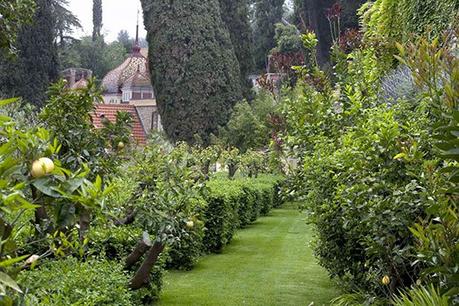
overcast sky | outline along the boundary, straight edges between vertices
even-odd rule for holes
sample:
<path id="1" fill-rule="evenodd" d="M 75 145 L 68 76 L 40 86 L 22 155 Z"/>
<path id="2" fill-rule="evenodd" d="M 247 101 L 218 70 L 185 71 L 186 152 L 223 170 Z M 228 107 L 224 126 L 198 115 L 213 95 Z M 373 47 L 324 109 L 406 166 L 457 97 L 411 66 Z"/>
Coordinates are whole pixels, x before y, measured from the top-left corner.
<path id="1" fill-rule="evenodd" d="M 117 39 L 117 34 L 122 30 L 127 30 L 130 34 L 131 37 L 135 37 L 135 33 L 137 16 L 137 11 L 141 9 L 140 0 L 103 0 L 103 32 L 108 42 L 112 41 Z M 69 2 L 71 11 L 80 19 L 80 21 L 83 27 L 83 31 L 79 31 L 76 36 L 92 35 L 92 6 L 93 0 L 70 0 Z M 146 37 L 146 33 L 144 29 L 142 14 L 140 10 L 140 37 Z"/>

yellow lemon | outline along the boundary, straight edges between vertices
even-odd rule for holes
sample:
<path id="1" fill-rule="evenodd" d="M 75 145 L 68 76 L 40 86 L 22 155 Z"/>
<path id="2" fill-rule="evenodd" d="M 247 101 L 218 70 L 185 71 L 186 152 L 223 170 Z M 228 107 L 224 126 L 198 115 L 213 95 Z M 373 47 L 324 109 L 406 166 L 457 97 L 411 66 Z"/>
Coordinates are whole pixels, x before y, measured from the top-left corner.
<path id="1" fill-rule="evenodd" d="M 194 227 L 194 222 L 190 220 L 191 221 L 186 222 L 187 229 L 188 228 L 190 229 Z"/>
<path id="2" fill-rule="evenodd" d="M 43 157 L 33 162 L 32 167 L 31 173 L 32 177 L 37 178 L 39 178 L 54 171 L 55 166 L 53 161 L 51 159 Z"/>
<path id="3" fill-rule="evenodd" d="M 382 279 L 381 281 L 383 285 L 389 285 L 390 281 L 390 277 L 386 275 L 382 278 Z"/>

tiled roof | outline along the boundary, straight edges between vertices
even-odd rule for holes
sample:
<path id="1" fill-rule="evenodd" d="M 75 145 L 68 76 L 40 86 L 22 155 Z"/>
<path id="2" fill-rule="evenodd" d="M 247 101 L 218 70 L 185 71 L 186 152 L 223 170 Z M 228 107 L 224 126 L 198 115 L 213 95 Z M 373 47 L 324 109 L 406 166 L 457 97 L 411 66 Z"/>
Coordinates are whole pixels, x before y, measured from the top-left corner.
<path id="1" fill-rule="evenodd" d="M 104 77 L 102 82 L 102 86 L 107 93 L 118 93 L 124 82 L 132 76 L 137 72 L 141 73 L 142 75 L 149 76 L 148 67 L 148 62 L 147 58 L 143 56 L 140 52 L 136 53 L 133 53 L 119 66 L 110 72 Z"/>
<path id="2" fill-rule="evenodd" d="M 148 74 L 142 73 L 138 71 L 136 71 L 133 75 L 126 79 L 123 84 L 123 87 L 129 88 L 136 87 L 151 87 L 151 80 Z"/>
<path id="3" fill-rule="evenodd" d="M 131 105 L 121 104 L 96 104 L 95 107 L 95 112 L 91 115 L 94 124 L 96 128 L 100 128 L 103 126 L 101 121 L 104 117 L 112 122 L 116 122 L 116 116 L 118 111 L 122 111 L 130 113 L 132 117 L 133 123 L 132 134 L 137 143 L 141 145 L 146 145 L 146 134 L 141 122 L 135 106 Z"/>

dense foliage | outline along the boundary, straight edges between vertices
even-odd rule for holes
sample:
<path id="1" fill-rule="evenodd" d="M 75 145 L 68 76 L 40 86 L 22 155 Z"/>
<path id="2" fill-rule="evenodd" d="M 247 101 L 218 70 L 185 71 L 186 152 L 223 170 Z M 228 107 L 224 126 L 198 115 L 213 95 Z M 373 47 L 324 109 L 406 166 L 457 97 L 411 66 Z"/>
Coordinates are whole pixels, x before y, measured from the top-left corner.
<path id="1" fill-rule="evenodd" d="M 275 24 L 282 22 L 284 12 L 283 8 L 284 0 L 256 0 L 255 5 L 254 38 L 255 48 L 255 63 L 257 69 L 262 70 L 267 67 L 267 57 L 271 49 L 275 47 L 275 42 L 274 38 L 275 34 Z"/>
<path id="2" fill-rule="evenodd" d="M 207 185 L 210 190 L 207 196 L 208 206 L 205 213 L 205 225 L 206 229 L 204 240 L 204 244 L 207 251 L 214 252 L 220 252 L 225 245 L 230 243 L 237 228 L 246 226 L 252 223 L 261 215 L 266 215 L 274 206 L 278 207 L 280 203 L 274 203 L 275 196 L 273 195 L 278 191 L 275 187 L 279 179 L 278 177 L 261 177 L 253 180 L 241 179 L 232 180 L 225 178 L 211 180 Z"/>
<path id="3" fill-rule="evenodd" d="M 18 52 L 17 79 L 14 80 L 16 84 L 15 88 L 17 93 L 26 100 L 35 105 L 40 107 L 47 98 L 47 90 L 50 83 L 56 81 L 58 77 L 58 57 L 57 48 L 54 42 L 55 33 L 54 28 L 56 21 L 56 17 L 52 12 L 51 2 L 46 0 L 40 0 L 36 2 L 37 7 L 31 24 L 23 26 L 20 31 L 18 37 Z"/>
<path id="4" fill-rule="evenodd" d="M 128 289 L 126 285 L 128 280 L 128 275 L 123 271 L 123 267 L 118 262 L 102 260 L 92 260 L 85 262 L 80 262 L 74 258 L 70 258 L 43 263 L 39 270 L 31 271 L 22 274 L 19 280 L 21 284 L 31 292 L 24 297 L 26 305 L 114 305 L 122 306 L 137 305 L 133 295 Z"/>
<path id="5" fill-rule="evenodd" d="M 210 133 L 215 133 L 220 125 L 224 125 L 228 120 L 234 105 L 241 97 L 240 71 L 228 31 L 222 20 L 218 1 L 214 0 L 176 2 L 172 7 L 168 1 L 150 1 L 146 0 L 142 2 L 146 27 L 148 31 L 150 69 L 160 112 L 165 131 L 171 140 L 193 141 L 193 137 L 196 133 L 208 144 Z"/>
<path id="6" fill-rule="evenodd" d="M 321 265 L 349 291 L 356 292 L 362 304 L 363 300 L 387 303 L 400 290 L 420 283 L 433 284 L 452 299 L 457 298 L 456 283 L 458 229 L 457 214 L 457 198 L 454 178 L 449 183 L 443 172 L 448 171 L 453 178 L 456 161 L 446 162 L 443 158 L 458 158 L 452 154 L 455 147 L 457 123 L 453 119 L 457 111 L 457 71 L 458 67 L 457 48 L 453 41 L 446 37 L 440 46 L 437 39 L 430 43 L 426 40 L 406 48 L 399 46 L 399 61 L 412 73 L 412 78 L 403 78 L 404 69 L 399 69 L 382 79 L 389 66 L 379 59 L 379 51 L 368 46 L 354 51 L 336 63 L 338 81 L 334 83 L 316 68 L 304 67 L 300 74 L 302 79 L 295 90 L 285 97 L 284 112 L 287 123 L 287 131 L 282 138 L 285 142 L 285 151 L 301 163 L 293 182 L 293 189 L 304 201 L 309 220 L 316 228 L 315 252 Z M 435 146 L 438 138 L 443 140 L 438 146 L 444 150 L 443 155 Z M 341 304 L 349 295 L 336 302 Z"/>
<path id="7" fill-rule="evenodd" d="M 219 0 L 220 4 L 220 10 L 222 19 L 227 27 L 228 28 L 232 44 L 240 67 L 241 83 L 241 87 L 245 98 L 251 97 L 251 91 L 252 85 L 248 78 L 250 73 L 252 73 L 254 68 L 253 47 L 253 38 L 252 31 L 249 20 L 249 4 L 247 0 Z"/>
<path id="8" fill-rule="evenodd" d="M 233 112 L 229 121 L 225 127 L 220 129 L 219 136 L 221 141 L 226 145 L 237 148 L 244 153 L 250 149 L 263 149 L 269 144 L 270 136 L 272 129 L 271 119 L 277 112 L 276 103 L 272 95 L 266 92 L 260 92 L 257 96 L 251 103 L 244 101 L 237 104 L 234 108 Z"/>
<path id="9" fill-rule="evenodd" d="M 405 0 L 401 1 L 387 0 L 378 0 L 373 2 L 369 2 L 362 6 L 360 10 L 365 38 L 369 42 L 381 49 L 381 55 L 390 55 L 394 50 L 396 41 L 402 43 L 409 41 L 418 36 L 427 36 L 434 37 L 443 33 L 458 16 L 459 6 L 458 1 L 452 0 L 435 0 L 423 1 Z M 383 49 L 389 49 L 388 53 L 384 53 Z"/>
<path id="10" fill-rule="evenodd" d="M 8 50 L 8 52 L 16 52 L 16 47 L 15 49 L 17 35 L 22 25 L 31 21 L 35 8 L 35 2 L 32 0 L 21 0 L 14 3 L 4 2 L 0 2 L 0 49 L 4 50 Z"/>

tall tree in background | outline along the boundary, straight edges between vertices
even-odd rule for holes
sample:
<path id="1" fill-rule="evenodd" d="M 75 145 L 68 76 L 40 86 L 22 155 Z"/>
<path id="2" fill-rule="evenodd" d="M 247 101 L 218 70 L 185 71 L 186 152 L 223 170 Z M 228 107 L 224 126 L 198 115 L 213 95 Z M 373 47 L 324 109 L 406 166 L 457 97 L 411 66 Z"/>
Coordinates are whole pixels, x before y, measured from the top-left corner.
<path id="1" fill-rule="evenodd" d="M 99 70 L 101 59 L 101 51 L 105 49 L 105 45 L 104 38 L 101 34 L 103 17 L 102 0 L 93 0 L 93 29 L 92 42 L 89 47 L 93 50 L 89 50 L 89 54 L 81 54 L 82 62 L 85 62 L 86 68 L 92 70 L 96 76 L 101 77 L 99 74 L 104 72 Z M 82 43 L 83 50 L 85 49 Z"/>
<path id="2" fill-rule="evenodd" d="M 122 30 L 118 33 L 117 40 L 117 41 L 123 45 L 127 53 L 128 53 L 131 51 L 133 43 L 133 39 L 131 39 L 127 30 Z"/>
<path id="3" fill-rule="evenodd" d="M 292 23 L 302 32 L 305 32 L 308 28 L 308 23 L 309 25 L 308 18 L 308 14 L 307 12 L 305 0 L 293 0 L 294 8 L 292 19 Z"/>
<path id="4" fill-rule="evenodd" d="M 32 0 L 18 0 L 13 2 L 9 1 L 0 1 L 0 51 L 2 51 L 6 54 L 12 52 L 13 54 L 16 49 L 16 40 L 18 32 L 22 25 L 31 21 L 35 10 L 35 2 Z"/>
<path id="5" fill-rule="evenodd" d="M 66 40 L 74 40 L 74 38 L 70 36 L 76 28 L 83 28 L 79 20 L 68 7 L 69 3 L 69 0 L 52 0 L 52 7 L 55 18 L 56 23 L 55 28 L 56 32 L 55 36 L 59 39 L 59 46 L 64 48 Z"/>
<path id="6" fill-rule="evenodd" d="M 284 0 L 255 0 L 255 22 L 254 37 L 256 50 L 255 53 L 255 61 L 257 69 L 262 69 L 266 67 L 267 57 L 271 49 L 275 47 L 275 42 L 274 38 L 275 34 L 275 24 L 282 21 L 284 11 L 283 10 Z"/>
<path id="7" fill-rule="evenodd" d="M 338 4 L 342 9 L 339 17 L 341 21 L 341 31 L 343 31 L 347 28 L 358 28 L 358 20 L 356 12 L 359 7 L 366 1 L 362 0 L 296 0 L 296 9 L 300 15 L 299 15 L 298 19 L 307 17 L 307 26 L 316 33 L 319 41 L 317 54 L 319 63 L 322 65 L 328 62 L 332 40 L 329 21 L 327 18 L 327 12 L 334 4 Z"/>
<path id="8" fill-rule="evenodd" d="M 226 125 L 233 107 L 237 101 L 241 99 L 240 71 L 229 34 L 221 18 L 218 0 L 184 0 L 172 2 L 168 0 L 142 0 L 146 28 L 148 33 L 151 73 L 159 108 L 165 131 L 173 141 L 181 140 L 192 142 L 196 134 L 208 143 L 210 134 L 217 132 L 219 126 Z"/>
<path id="9" fill-rule="evenodd" d="M 35 13 L 32 24 L 23 26 L 18 37 L 18 73 L 16 82 L 18 86 L 17 93 L 25 99 L 39 107 L 42 107 L 47 98 L 47 92 L 49 84 L 57 80 L 59 67 L 57 49 L 55 42 L 55 28 L 56 22 L 51 1 L 47 0 L 36 0 L 37 7 Z"/>
<path id="10" fill-rule="evenodd" d="M 222 13 L 222 18 L 228 29 L 234 50 L 239 63 L 241 75 L 241 84 L 244 95 L 246 98 L 250 97 L 252 85 L 248 78 L 249 74 L 253 72 L 254 66 L 253 49 L 252 51 L 253 39 L 249 18 L 249 5 L 248 0 L 220 0 L 220 10 Z"/>
<path id="11" fill-rule="evenodd" d="M 32 22 L 36 6 L 34 0 L 18 0 L 13 3 L 4 1 L 0 1 L 0 85 L 0 98 L 5 97 L 12 96 L 15 94 L 14 89 L 16 87 L 15 72 L 17 72 L 16 62 L 17 60 L 17 36 L 20 29 L 23 25 Z"/>
<path id="12" fill-rule="evenodd" d="M 102 22 L 103 17 L 102 4 L 102 0 L 93 0 L 93 41 L 95 41 L 101 38 Z"/>

